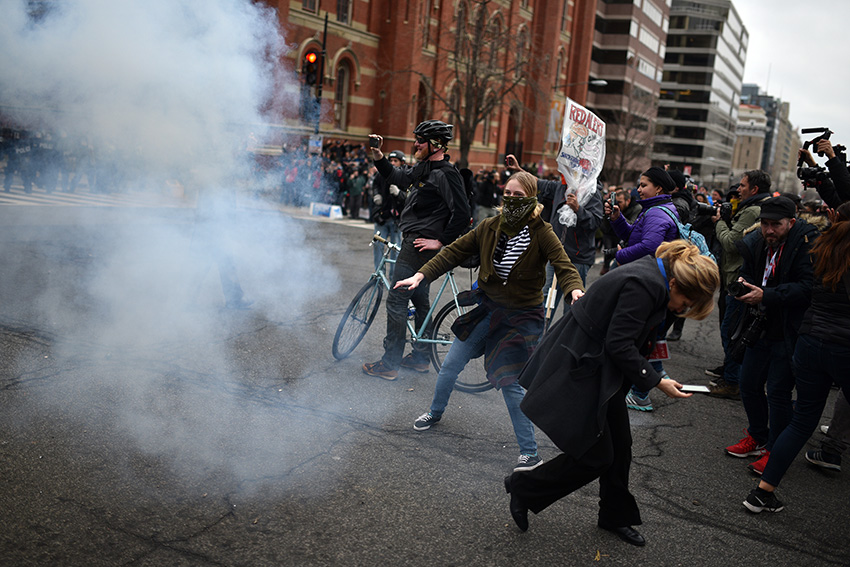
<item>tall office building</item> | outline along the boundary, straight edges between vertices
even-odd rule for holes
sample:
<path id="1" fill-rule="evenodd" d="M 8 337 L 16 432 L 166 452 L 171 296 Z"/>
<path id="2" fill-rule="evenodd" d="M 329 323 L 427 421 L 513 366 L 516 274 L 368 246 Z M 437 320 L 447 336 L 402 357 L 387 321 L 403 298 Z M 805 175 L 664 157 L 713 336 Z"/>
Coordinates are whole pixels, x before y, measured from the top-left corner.
<path id="1" fill-rule="evenodd" d="M 673 0 L 670 11 L 670 19 L 652 158 L 654 163 L 667 164 L 690 173 L 699 182 L 725 186 L 730 179 L 730 173 L 748 38 L 748 34 L 731 0 Z"/>
<path id="2" fill-rule="evenodd" d="M 632 184 L 649 165 L 668 26 L 670 0 L 599 0 L 597 3 L 590 76 L 608 81 L 605 87 L 592 86 L 588 95 L 588 105 L 607 123 L 606 142 L 606 160 L 602 175 L 605 181 L 613 185 Z"/>

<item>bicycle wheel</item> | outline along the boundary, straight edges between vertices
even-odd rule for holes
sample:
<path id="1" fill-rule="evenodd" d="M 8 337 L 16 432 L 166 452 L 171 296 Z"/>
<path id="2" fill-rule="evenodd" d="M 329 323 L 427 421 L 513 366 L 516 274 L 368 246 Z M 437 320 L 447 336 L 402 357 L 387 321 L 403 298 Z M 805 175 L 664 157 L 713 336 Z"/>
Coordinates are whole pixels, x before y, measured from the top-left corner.
<path id="1" fill-rule="evenodd" d="M 340 322 L 334 338 L 332 348 L 333 355 L 338 361 L 348 357 L 364 337 L 375 317 L 380 304 L 384 288 L 381 281 L 374 277 L 364 285 L 351 302 L 345 312 Z"/>
<path id="2" fill-rule="evenodd" d="M 483 365 L 483 357 L 479 360 L 472 360 L 459 376 L 455 386 L 457 390 L 470 393 L 482 392 L 492 388 L 492 384 L 487 380 Z M 451 327 L 459 315 L 458 310 L 453 301 L 441 308 L 433 321 L 429 338 L 436 340 L 451 341 L 455 339 Z M 451 345 L 450 344 L 432 343 L 430 351 L 431 361 L 438 374 L 443 360 Z M 461 312 L 469 311 L 473 307 L 461 307 Z"/>

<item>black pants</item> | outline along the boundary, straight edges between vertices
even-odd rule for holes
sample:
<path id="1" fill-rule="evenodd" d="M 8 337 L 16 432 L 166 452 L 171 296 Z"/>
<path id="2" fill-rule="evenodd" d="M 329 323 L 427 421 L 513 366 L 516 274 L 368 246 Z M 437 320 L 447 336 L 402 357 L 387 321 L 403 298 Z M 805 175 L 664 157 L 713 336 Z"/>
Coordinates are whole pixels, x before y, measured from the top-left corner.
<path id="1" fill-rule="evenodd" d="M 395 370 L 399 368 L 402 360 L 407 331 L 408 301 L 412 301 L 416 310 L 414 318 L 415 328 L 420 329 L 430 308 L 430 282 L 424 279 L 414 291 L 390 288 L 386 303 L 387 321 L 387 332 L 383 343 L 385 351 L 382 359 L 387 368 Z M 396 260 L 393 276 L 393 285 L 398 281 L 412 276 L 438 253 L 433 250 L 419 252 L 412 243 L 419 235 L 404 235 L 401 250 Z M 430 344 L 416 342 L 413 347 L 414 363 L 428 363 Z"/>
<path id="2" fill-rule="evenodd" d="M 632 441 L 627 410 L 624 399 L 628 388 L 620 390 L 609 402 L 605 425 L 601 437 L 587 452 L 578 459 L 563 454 L 530 471 L 516 472 L 511 475 L 511 493 L 516 495 L 532 512 L 538 513 L 553 503 L 598 478 L 600 485 L 600 506 L 598 522 L 608 527 L 634 526 L 642 523 L 636 501 L 628 489 Z"/>

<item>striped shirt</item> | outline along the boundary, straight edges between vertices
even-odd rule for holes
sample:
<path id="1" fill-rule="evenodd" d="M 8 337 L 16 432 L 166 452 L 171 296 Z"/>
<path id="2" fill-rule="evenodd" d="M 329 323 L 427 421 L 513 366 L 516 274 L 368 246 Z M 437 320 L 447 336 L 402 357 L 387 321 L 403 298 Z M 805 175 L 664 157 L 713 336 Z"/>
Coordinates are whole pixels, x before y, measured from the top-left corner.
<path id="1" fill-rule="evenodd" d="M 493 261 L 496 274 L 503 280 L 507 280 L 509 273 L 519 258 L 527 249 L 531 241 L 531 237 L 528 225 L 526 225 L 517 235 L 509 239 L 506 234 L 502 233 L 495 248 Z"/>

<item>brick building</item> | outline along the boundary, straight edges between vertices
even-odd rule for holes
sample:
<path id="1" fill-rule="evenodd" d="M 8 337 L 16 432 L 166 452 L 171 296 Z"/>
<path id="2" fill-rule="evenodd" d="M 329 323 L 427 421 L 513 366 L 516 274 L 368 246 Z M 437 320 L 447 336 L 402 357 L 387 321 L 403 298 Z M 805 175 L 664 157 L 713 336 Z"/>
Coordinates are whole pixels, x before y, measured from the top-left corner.
<path id="1" fill-rule="evenodd" d="M 568 96 L 584 104 L 591 70 L 589 66 L 597 0 L 326 0 L 266 1 L 278 14 L 287 43 L 293 47 L 283 65 L 295 72 L 296 79 L 281 86 L 290 101 L 313 95 L 313 89 L 304 85 L 303 60 L 308 51 L 321 50 L 325 14 L 328 18 L 320 132 L 324 137 L 363 140 L 373 131 L 386 138 L 386 148 L 410 150 L 413 127 L 424 118 L 439 118 L 456 124 L 456 137 L 450 150 L 454 160 L 459 158 L 459 126 L 472 120 L 462 118 L 469 108 L 485 105 L 466 103 L 481 93 L 483 100 L 497 103 L 477 126 L 468 149 L 469 168 L 492 167 L 502 162 L 505 153 L 516 153 L 522 163 L 536 162 L 553 169 L 556 144 L 546 142 L 552 105 Z M 488 59 L 471 70 L 501 69 L 477 90 L 463 89 L 468 83 L 460 76 L 464 61 L 455 55 L 475 41 L 477 24 L 485 29 L 481 49 L 489 51 Z M 284 131 L 312 135 L 314 126 L 303 119 L 301 106 L 291 103 L 279 120 Z M 458 37 L 458 21 L 467 22 L 465 37 Z M 516 82 L 506 94 L 504 85 Z"/>

